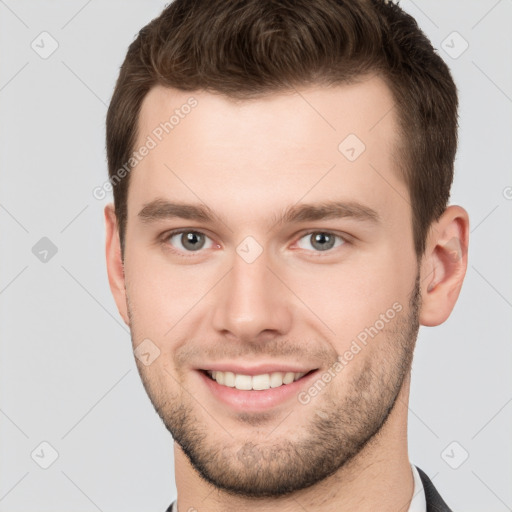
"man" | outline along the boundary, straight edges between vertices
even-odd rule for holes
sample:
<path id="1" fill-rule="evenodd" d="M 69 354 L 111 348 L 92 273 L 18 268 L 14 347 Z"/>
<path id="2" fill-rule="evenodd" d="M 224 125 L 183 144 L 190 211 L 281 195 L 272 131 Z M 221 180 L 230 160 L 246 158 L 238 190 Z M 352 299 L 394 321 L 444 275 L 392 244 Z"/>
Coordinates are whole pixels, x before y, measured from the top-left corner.
<path id="1" fill-rule="evenodd" d="M 419 325 L 436 326 L 447 319 L 459 295 L 467 265 L 468 217 L 464 209 L 448 204 L 457 139 L 457 93 L 449 71 L 412 19 L 395 4 L 378 0 L 275 0 L 197 1 L 176 0 L 138 34 L 124 61 L 107 116 L 107 154 L 115 204 L 105 207 L 109 282 L 119 310 L 130 329 L 139 373 L 154 407 L 174 439 L 177 500 L 168 511 L 278 511 L 450 511 L 425 473 L 410 463 L 407 448 L 407 419 L 411 364 Z"/>

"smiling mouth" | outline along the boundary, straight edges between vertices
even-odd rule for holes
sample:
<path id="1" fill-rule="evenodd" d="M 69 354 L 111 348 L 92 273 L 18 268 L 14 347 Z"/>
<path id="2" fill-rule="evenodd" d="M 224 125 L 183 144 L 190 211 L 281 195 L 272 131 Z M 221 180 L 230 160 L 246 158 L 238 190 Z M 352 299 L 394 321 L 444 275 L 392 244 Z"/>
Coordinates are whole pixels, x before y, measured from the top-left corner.
<path id="1" fill-rule="evenodd" d="M 261 391 L 288 385 L 317 370 L 312 370 L 308 372 L 275 372 L 256 375 L 248 375 L 225 371 L 220 371 L 204 370 L 203 372 L 218 384 L 222 386 L 234 388 L 241 390 L 261 390 Z"/>

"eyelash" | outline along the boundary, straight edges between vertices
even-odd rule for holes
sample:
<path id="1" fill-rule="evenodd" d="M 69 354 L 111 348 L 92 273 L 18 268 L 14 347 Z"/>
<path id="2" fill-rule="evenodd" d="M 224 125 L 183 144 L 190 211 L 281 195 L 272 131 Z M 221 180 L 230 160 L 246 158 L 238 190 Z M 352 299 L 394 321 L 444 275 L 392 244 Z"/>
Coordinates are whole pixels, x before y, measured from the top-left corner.
<path id="1" fill-rule="evenodd" d="M 194 257 L 195 254 L 199 254 L 204 251 L 201 249 L 197 251 L 184 251 L 177 249 L 170 245 L 169 239 L 176 235 L 186 233 L 197 233 L 203 235 L 211 240 L 211 238 L 205 233 L 199 230 L 191 229 L 183 229 L 183 228 L 164 233 L 161 238 L 161 242 L 167 249 L 172 251 L 173 253 L 183 257 Z M 325 230 L 310 230 L 304 233 L 298 238 L 296 243 L 306 237 L 315 233 L 327 234 L 333 236 L 337 239 L 341 240 L 341 244 L 325 251 L 307 251 L 319 256 L 323 256 L 321 254 L 332 255 L 334 251 L 349 242 L 349 238 L 348 235 L 341 235 L 331 231 Z"/>

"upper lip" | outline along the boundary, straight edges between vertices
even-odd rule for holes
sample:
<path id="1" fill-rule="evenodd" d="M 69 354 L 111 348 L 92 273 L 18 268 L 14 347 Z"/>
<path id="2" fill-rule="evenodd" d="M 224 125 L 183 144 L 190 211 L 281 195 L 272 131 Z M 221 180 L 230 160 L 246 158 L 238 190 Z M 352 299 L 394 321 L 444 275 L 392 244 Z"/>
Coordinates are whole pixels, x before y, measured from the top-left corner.
<path id="1" fill-rule="evenodd" d="M 277 363 L 269 364 L 261 364 L 253 366 L 244 366 L 239 364 L 229 363 L 217 363 L 204 366 L 200 369 L 208 371 L 216 371 L 229 372 L 251 376 L 263 374 L 268 374 L 276 372 L 280 372 L 285 373 L 289 372 L 298 373 L 307 373 L 317 368 L 315 368 L 308 366 L 288 364 L 281 364 Z"/>

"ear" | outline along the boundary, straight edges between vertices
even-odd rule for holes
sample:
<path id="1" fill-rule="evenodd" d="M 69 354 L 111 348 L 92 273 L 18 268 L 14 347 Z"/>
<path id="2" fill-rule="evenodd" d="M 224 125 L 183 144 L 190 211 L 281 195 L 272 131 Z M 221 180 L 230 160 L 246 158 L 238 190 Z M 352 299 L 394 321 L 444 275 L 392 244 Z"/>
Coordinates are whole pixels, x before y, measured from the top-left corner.
<path id="1" fill-rule="evenodd" d="M 446 321 L 453 309 L 459 295 L 467 268 L 467 257 L 469 237 L 469 218 L 467 212 L 459 206 L 449 206 L 437 222 L 433 223 L 430 229 L 421 265 L 421 289 L 422 303 L 420 313 L 420 324 L 427 326 L 436 326 Z"/>
<path id="2" fill-rule="evenodd" d="M 107 204 L 104 211 L 106 228 L 106 256 L 107 270 L 110 288 L 120 314 L 127 325 L 129 325 L 129 320 L 127 308 L 124 271 L 117 220 L 113 203 Z"/>

